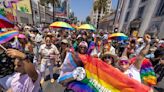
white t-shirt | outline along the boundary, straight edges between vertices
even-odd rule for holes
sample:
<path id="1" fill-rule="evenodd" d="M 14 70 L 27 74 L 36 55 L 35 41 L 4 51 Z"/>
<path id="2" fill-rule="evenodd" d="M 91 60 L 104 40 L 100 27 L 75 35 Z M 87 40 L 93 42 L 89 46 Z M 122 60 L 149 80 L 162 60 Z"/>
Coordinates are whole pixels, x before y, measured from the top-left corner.
<path id="1" fill-rule="evenodd" d="M 113 54 L 117 54 L 115 53 L 115 49 L 112 45 L 110 48 L 110 51 L 109 52 Z"/>
<path id="2" fill-rule="evenodd" d="M 35 38 L 35 42 L 41 42 L 42 40 L 42 38 L 43 36 L 39 34 L 37 34 Z"/>
<path id="3" fill-rule="evenodd" d="M 139 70 L 133 65 L 131 65 L 128 70 L 123 73 L 129 76 L 129 77 L 134 79 L 140 82 L 141 82 L 140 74 L 140 70 Z"/>

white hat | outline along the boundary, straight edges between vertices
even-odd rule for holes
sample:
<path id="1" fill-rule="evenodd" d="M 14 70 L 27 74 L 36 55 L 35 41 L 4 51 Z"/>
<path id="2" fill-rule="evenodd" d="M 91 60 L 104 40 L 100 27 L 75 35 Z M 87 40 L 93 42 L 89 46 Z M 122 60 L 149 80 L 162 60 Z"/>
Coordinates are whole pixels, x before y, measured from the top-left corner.
<path id="1" fill-rule="evenodd" d="M 67 44 L 69 43 L 68 40 L 64 39 L 60 42 Z"/>
<path id="2" fill-rule="evenodd" d="M 84 47 L 88 48 L 88 46 L 87 42 L 83 41 L 81 42 L 80 42 L 79 46 L 86 46 Z"/>

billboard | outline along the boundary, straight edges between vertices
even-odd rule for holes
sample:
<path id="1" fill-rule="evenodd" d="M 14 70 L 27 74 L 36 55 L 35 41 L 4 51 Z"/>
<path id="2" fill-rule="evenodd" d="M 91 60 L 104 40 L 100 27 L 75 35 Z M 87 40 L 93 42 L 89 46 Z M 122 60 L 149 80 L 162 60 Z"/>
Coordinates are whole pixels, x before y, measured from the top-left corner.
<path id="1" fill-rule="evenodd" d="M 32 14 L 31 7 L 30 0 L 22 0 L 18 2 L 17 5 L 17 10 L 23 13 L 25 13 Z"/>

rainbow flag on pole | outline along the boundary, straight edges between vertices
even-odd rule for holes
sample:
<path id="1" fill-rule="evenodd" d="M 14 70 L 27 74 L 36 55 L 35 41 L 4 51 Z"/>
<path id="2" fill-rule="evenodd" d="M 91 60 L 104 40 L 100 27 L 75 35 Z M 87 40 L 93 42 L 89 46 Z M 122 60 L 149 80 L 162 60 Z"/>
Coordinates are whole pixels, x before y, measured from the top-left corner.
<path id="1" fill-rule="evenodd" d="M 93 58 L 89 56 L 85 55 L 79 55 L 84 65 L 84 68 L 86 72 L 86 77 L 84 80 L 80 81 L 74 81 L 69 83 L 67 87 L 70 89 L 74 90 L 76 92 L 149 92 L 150 90 L 151 89 L 147 86 L 125 75 L 121 72 L 113 67 L 107 64 L 96 58 Z M 72 60 L 74 59 L 69 59 L 70 56 L 71 58 L 71 53 L 68 53 L 64 62 L 66 65 L 66 63 L 70 65 L 69 66 L 71 65 L 70 61 L 76 63 Z M 65 70 L 67 70 L 67 72 L 63 72 L 63 69 L 62 71 L 64 74 L 61 74 L 58 80 L 58 82 L 62 82 L 60 80 L 61 77 L 65 77 L 65 79 L 66 79 L 71 76 L 65 76 L 63 75 L 69 72 L 68 71 L 64 65 L 61 67 L 65 67 Z M 71 71 L 69 71 L 70 75 L 71 73 Z M 67 67 L 68 69 L 70 68 L 68 67 Z"/>
<path id="2" fill-rule="evenodd" d="M 13 38 L 14 37 L 18 35 L 20 33 L 17 31 L 9 31 L 1 33 L 0 34 L 0 44 L 6 43 L 7 42 Z"/>

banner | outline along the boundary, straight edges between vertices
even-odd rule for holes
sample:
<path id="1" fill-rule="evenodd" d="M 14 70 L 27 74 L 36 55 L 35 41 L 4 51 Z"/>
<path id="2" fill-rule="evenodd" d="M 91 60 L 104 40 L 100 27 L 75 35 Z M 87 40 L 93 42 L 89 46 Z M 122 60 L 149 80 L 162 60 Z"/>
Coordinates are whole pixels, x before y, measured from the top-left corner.
<path id="1" fill-rule="evenodd" d="M 15 15 L 16 17 L 16 2 L 17 4 L 19 0 L 1 0 L 0 3 L 0 14 L 7 18 L 8 19 L 12 22 L 14 22 L 16 18 Z"/>
<path id="2" fill-rule="evenodd" d="M 23 1 L 19 1 L 17 4 L 17 10 L 23 13 L 25 13 L 32 14 L 30 2 L 30 0 L 21 0 Z"/>

